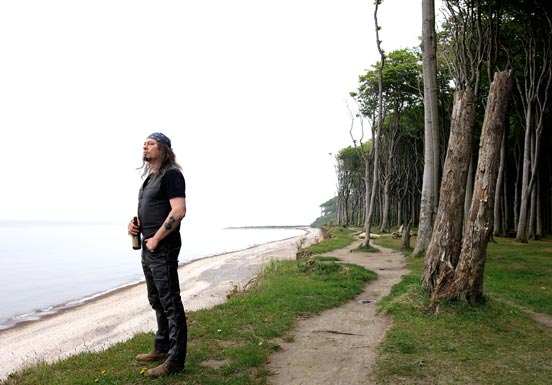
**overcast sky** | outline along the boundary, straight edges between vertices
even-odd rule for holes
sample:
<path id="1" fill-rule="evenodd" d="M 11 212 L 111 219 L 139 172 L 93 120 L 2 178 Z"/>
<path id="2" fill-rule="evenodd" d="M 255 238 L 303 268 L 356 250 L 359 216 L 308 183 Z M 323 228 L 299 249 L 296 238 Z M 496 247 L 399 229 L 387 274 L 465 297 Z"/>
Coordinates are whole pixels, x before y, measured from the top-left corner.
<path id="1" fill-rule="evenodd" d="M 379 59 L 375 44 L 372 0 L 312 0 L 92 1 L 58 0 L 38 1 L 1 1 L 0 6 L 0 124 L 4 162 L 0 194 L 0 219 L 120 221 L 125 224 L 135 214 L 143 140 L 150 132 L 161 131 L 170 137 L 187 182 L 188 221 L 225 225 L 265 225 L 310 224 L 319 214 L 319 205 L 335 195 L 336 183 L 333 154 L 352 143 L 349 135 L 350 119 L 346 104 L 349 92 L 357 89 L 359 76 Z M 380 8 L 381 38 L 385 51 L 416 46 L 421 32 L 421 0 L 385 0 Z"/>

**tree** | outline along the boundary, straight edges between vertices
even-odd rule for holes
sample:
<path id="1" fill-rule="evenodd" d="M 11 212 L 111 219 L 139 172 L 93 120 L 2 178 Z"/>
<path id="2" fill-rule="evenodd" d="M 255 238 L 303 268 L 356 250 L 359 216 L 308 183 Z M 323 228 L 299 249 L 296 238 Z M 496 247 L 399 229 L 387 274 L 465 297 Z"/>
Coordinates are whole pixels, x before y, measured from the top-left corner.
<path id="1" fill-rule="evenodd" d="M 416 246 L 413 253 L 415 255 L 425 252 L 431 238 L 435 204 L 437 200 L 438 169 L 439 149 L 438 126 L 439 122 L 438 115 L 437 59 L 436 61 L 437 43 L 435 28 L 435 9 L 434 0 L 422 0 L 422 44 L 424 88 L 424 166 L 420 213 L 420 219 L 418 227 L 418 236 Z"/>
<path id="2" fill-rule="evenodd" d="M 478 94 L 485 42 L 481 29 L 481 14 L 478 9 L 465 9 L 456 4 L 448 3 L 452 21 L 451 26 L 452 37 L 451 42 L 453 62 L 452 61 L 453 73 L 457 87 L 451 120 L 451 131 L 441 184 L 440 199 L 430 243 L 427 247 L 421 286 L 433 293 L 439 290 L 440 284 L 456 266 L 461 248 L 464 214 L 464 204 L 468 171 L 471 159 L 472 133 L 475 120 L 475 105 Z"/>
<path id="3" fill-rule="evenodd" d="M 473 121 L 475 114 L 475 100 L 474 93 L 470 90 L 456 91 L 452 117 L 451 131 L 444 168 L 444 174 L 441 184 L 440 199 L 431 240 L 427 250 L 422 277 L 422 287 L 432 292 L 436 290 L 441 282 L 457 264 L 461 248 L 463 224 L 464 194 L 471 155 L 471 140 Z"/>
<path id="4" fill-rule="evenodd" d="M 468 222 L 463 238 L 460 258 L 455 271 L 449 271 L 449 275 L 439 282 L 439 290 L 434 291 L 432 299 L 455 299 L 474 303 L 483 298 L 483 279 L 487 247 L 492 231 L 494 196 L 498 172 L 500 148 L 504 129 L 506 125 L 508 101 L 512 88 L 512 74 L 511 69 L 497 73 L 491 87 L 485 112 L 474 191 Z"/>
<path id="5" fill-rule="evenodd" d="M 495 190 L 494 205 L 494 211 L 493 218 L 494 216 L 493 233 L 494 236 L 504 235 L 506 230 L 506 226 L 504 222 L 501 217 L 501 203 L 503 195 L 504 188 L 503 187 L 505 176 L 506 150 L 506 129 L 504 131 L 500 153 L 499 170 L 498 168 L 497 185 Z"/>
<path id="6" fill-rule="evenodd" d="M 360 84 L 357 92 L 350 93 L 359 106 L 359 111 L 356 115 L 350 111 L 352 120 L 361 117 L 361 128 L 366 117 L 371 124 L 373 138 L 377 135 L 379 147 L 378 180 L 375 199 L 379 199 L 379 209 L 380 231 L 387 232 L 391 223 L 390 217 L 394 200 L 404 199 L 405 191 L 412 191 L 418 184 L 415 179 L 409 187 L 412 178 L 398 180 L 403 175 L 416 176 L 416 171 L 407 168 L 418 167 L 417 159 L 412 159 L 417 151 L 398 154 L 398 149 L 415 146 L 418 139 L 416 132 L 419 127 L 417 120 L 421 103 L 419 86 L 421 82 L 419 61 L 419 54 L 414 50 L 403 49 L 394 51 L 385 56 L 385 65 L 381 71 L 382 85 L 381 99 L 383 104 L 379 107 L 379 91 L 380 61 L 359 78 Z M 374 161 L 372 152 L 369 162 L 368 174 L 366 179 L 372 187 Z M 374 127 L 381 114 L 382 118 L 381 127 L 375 131 Z M 359 141 L 351 134 L 354 143 Z M 409 162 L 404 163 L 407 157 Z M 399 165 L 405 165 L 400 169 Z"/>
<path id="7" fill-rule="evenodd" d="M 390 207 L 392 199 L 397 194 L 390 191 L 397 172 L 395 165 L 397 161 L 397 150 L 408 130 L 407 126 L 401 123 L 402 112 L 408 109 L 416 108 L 419 104 L 420 69 L 418 63 L 418 53 L 411 50 L 403 49 L 391 52 L 386 57 L 386 64 L 382 71 L 383 87 L 383 110 L 386 114 L 379 134 L 380 155 L 382 159 L 380 172 L 381 198 L 381 217 L 380 232 L 388 232 L 390 224 Z M 404 179 L 399 183 L 404 183 Z"/>
<path id="8" fill-rule="evenodd" d="M 472 180 L 463 185 L 463 177 L 452 177 L 458 188 L 449 187 L 446 194 L 448 214 L 443 216 L 461 224 L 463 215 L 465 229 L 471 225 L 469 213 L 473 193 L 468 193 L 469 189 L 473 190 L 477 159 L 476 147 L 479 141 L 484 114 L 483 106 L 489 92 L 488 87 L 492 74 L 499 68 L 512 68 L 516 92 L 512 96 L 512 107 L 502 141 L 500 169 L 494 196 L 495 221 L 491 226 L 497 230 L 497 235 L 515 236 L 522 223 L 526 223 L 524 232 L 528 238 L 552 231 L 552 141 L 550 97 L 552 90 L 550 47 L 552 28 L 547 14 L 537 8 L 541 0 L 506 0 L 499 2 L 488 2 L 481 0 L 446 0 L 448 16 L 439 33 L 437 79 L 439 91 L 439 123 L 440 157 L 435 163 L 443 169 L 450 151 L 458 155 L 459 140 L 453 138 L 454 146 L 447 150 L 450 136 L 460 136 L 462 140 L 472 140 Z M 374 162 L 374 149 L 362 164 L 363 170 L 357 174 L 355 183 L 344 178 L 347 190 L 347 212 L 351 213 L 351 223 L 361 223 L 364 219 L 369 202 L 374 201 L 372 219 L 382 229 L 413 219 L 414 225 L 420 220 L 419 233 L 423 222 L 421 215 L 424 167 L 424 149 L 425 121 L 421 98 L 428 95 L 427 91 L 421 92 L 419 85 L 417 97 L 403 102 L 401 98 L 415 94 L 406 87 L 407 67 L 402 64 L 401 51 L 386 55 L 381 77 L 383 81 L 380 94 L 380 61 L 360 79 L 358 93 L 351 93 L 360 108 L 353 119 L 371 123 L 372 139 L 377 135 L 380 161 Z M 454 261 L 459 261 L 459 251 L 450 251 L 461 247 L 462 231 L 459 225 L 448 222 L 433 228 L 450 230 L 447 235 L 439 234 L 436 252 L 426 250 L 426 262 L 429 254 L 437 258 L 448 253 L 450 257 L 443 258 L 453 267 Z M 467 105 L 474 105 L 475 113 L 472 135 L 459 135 L 455 126 L 461 121 L 469 122 L 472 108 L 457 107 L 462 98 Z M 441 267 L 430 267 L 432 287 L 439 279 Z M 462 206 L 460 195 L 465 193 L 465 211 L 458 215 L 454 214 L 457 205 Z M 466 91 L 474 93 L 473 102 L 466 103 Z M 453 175 L 462 175 L 461 169 L 453 168 Z M 452 77 L 454 81 L 454 90 L 457 94 L 452 98 Z M 374 166 L 379 169 L 374 183 Z M 441 179 L 446 180 L 448 174 L 445 170 Z M 445 244 L 450 250 L 442 253 Z M 378 187 L 371 194 L 375 182 Z M 439 208 L 444 197 L 440 196 Z"/>
<path id="9" fill-rule="evenodd" d="M 517 89 L 524 108 L 525 118 L 524 124 L 525 132 L 524 138 L 521 197 L 516 239 L 525 244 L 528 240 L 528 233 L 533 223 L 528 222 L 530 211 L 531 195 L 537 183 L 538 174 L 537 174 L 540 157 L 541 141 L 544 124 L 544 118 L 549 98 L 552 79 L 552 26 L 551 19 L 545 9 L 536 9 L 541 12 L 534 12 L 529 15 L 523 15 L 527 23 L 520 33 L 519 43 L 525 54 L 525 61 L 523 75 L 517 82 Z M 537 208 L 535 204 L 532 212 L 535 218 Z M 536 194 L 531 202 L 536 203 Z"/>
<path id="10" fill-rule="evenodd" d="M 338 181 L 337 210 L 337 215 L 336 220 L 338 225 L 343 226 L 348 226 L 352 222 L 356 225 L 360 224 L 356 220 L 360 214 L 357 206 L 356 201 L 362 201 L 364 195 L 364 191 L 362 181 L 364 159 L 371 149 L 369 141 L 358 148 L 348 147 L 339 151 L 336 157 L 336 170 Z"/>
<path id="11" fill-rule="evenodd" d="M 380 61 L 378 69 L 378 99 L 377 126 L 375 134 L 372 136 L 373 164 L 372 171 L 369 166 L 369 162 L 365 162 L 366 202 L 365 206 L 366 210 L 364 228 L 366 235 L 364 241 L 364 246 L 369 247 L 371 227 L 373 217 L 375 202 L 376 191 L 378 184 L 378 174 L 379 170 L 378 166 L 379 158 L 379 137 L 383 121 L 383 69 L 385 61 L 385 55 L 381 46 L 381 42 L 379 38 L 378 10 L 381 0 L 375 0 L 374 20 L 376 33 L 376 42 L 378 50 L 380 54 Z M 370 170 L 372 172 L 371 185 L 370 184 Z"/>

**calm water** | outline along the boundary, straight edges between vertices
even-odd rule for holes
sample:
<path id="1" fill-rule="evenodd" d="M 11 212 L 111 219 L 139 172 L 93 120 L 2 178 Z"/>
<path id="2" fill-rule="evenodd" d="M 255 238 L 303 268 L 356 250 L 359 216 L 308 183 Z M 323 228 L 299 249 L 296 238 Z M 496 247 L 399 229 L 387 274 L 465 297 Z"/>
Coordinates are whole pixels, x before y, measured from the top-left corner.
<path id="1" fill-rule="evenodd" d="M 130 237 L 126 235 L 126 223 L 107 224 L 12 222 L 0 222 L 0 261 L 3 275 L 0 284 L 0 329 L 7 328 L 18 322 L 35 319 L 110 291 L 142 280 L 140 252 L 132 250 Z M 179 259 L 181 263 L 225 252 L 239 250 L 255 245 L 304 234 L 302 230 L 289 228 L 253 229 L 205 229 L 183 224 L 181 232 L 183 244 Z"/>

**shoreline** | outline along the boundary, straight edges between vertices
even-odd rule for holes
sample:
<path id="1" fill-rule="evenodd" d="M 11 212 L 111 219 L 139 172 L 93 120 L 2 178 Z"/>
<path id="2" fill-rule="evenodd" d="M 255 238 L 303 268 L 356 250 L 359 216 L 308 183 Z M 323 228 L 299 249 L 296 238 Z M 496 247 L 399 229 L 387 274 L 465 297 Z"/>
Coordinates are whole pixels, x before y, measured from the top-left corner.
<path id="1" fill-rule="evenodd" d="M 155 316 L 148 303 L 145 288 L 145 282 L 141 281 L 100 295 L 84 303 L 63 309 L 53 314 L 49 314 L 40 319 L 17 323 L 12 327 L 0 330 L 0 343 L 3 348 L 0 354 L 0 380 L 4 379 L 11 373 L 25 366 L 41 362 L 53 362 L 86 351 L 98 351 L 103 350 L 116 343 L 124 341 L 138 333 L 155 331 Z M 179 266 L 179 273 L 182 299 L 187 312 L 212 307 L 226 301 L 227 294 L 236 289 L 241 290 L 259 271 L 268 262 L 273 259 L 294 259 L 297 248 L 296 240 L 306 237 L 309 243 L 315 243 L 319 236 L 319 229 L 303 228 L 305 234 L 249 247 L 250 248 L 208 256 L 185 262 Z"/>
<path id="2" fill-rule="evenodd" d="M 101 299 L 110 295 L 114 295 L 121 291 L 132 288 L 145 282 L 143 278 L 127 283 L 79 298 L 71 299 L 63 303 L 55 304 L 43 309 L 39 309 L 22 314 L 17 314 L 11 318 L 5 320 L 0 326 L 0 339 L 3 332 L 31 323 L 37 322 L 67 311 L 80 307 Z M 179 264 L 179 270 L 184 266 L 207 258 L 211 258 L 226 254 L 248 250 L 261 245 L 282 241 L 307 235 L 309 227 L 305 226 L 265 226 L 261 227 L 248 227 L 251 228 L 291 228 L 303 231 L 303 235 L 289 237 L 261 244 L 255 244 L 245 248 L 215 253 L 185 261 Z M 247 228 L 245 227 L 235 227 L 235 229 Z"/>

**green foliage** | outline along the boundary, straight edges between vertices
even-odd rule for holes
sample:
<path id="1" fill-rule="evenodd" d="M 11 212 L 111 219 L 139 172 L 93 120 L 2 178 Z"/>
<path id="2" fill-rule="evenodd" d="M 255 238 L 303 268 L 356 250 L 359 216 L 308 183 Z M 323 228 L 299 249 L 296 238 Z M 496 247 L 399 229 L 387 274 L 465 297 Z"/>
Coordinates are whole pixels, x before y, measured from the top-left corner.
<path id="1" fill-rule="evenodd" d="M 310 227 L 317 228 L 321 228 L 327 226 L 331 226 L 335 224 L 336 220 L 336 214 L 337 213 L 333 212 L 320 217 L 319 217 L 313 222 L 310 225 Z"/>
<path id="2" fill-rule="evenodd" d="M 325 226 L 331 226 L 335 224 L 336 218 L 336 205 L 337 199 L 338 198 L 334 197 L 320 205 L 321 210 L 323 215 L 317 218 L 310 226 L 314 228 L 321 228 Z"/>
<path id="3" fill-rule="evenodd" d="M 328 212 L 335 212 L 336 208 L 336 197 L 334 197 L 318 206 Z"/>
<path id="4" fill-rule="evenodd" d="M 353 170 L 362 170 L 364 163 L 362 159 L 362 155 L 366 155 L 370 152 L 373 142 L 369 141 L 364 143 L 359 147 L 353 147 L 349 146 L 339 151 L 339 152 L 336 158 L 341 165 L 342 165 L 344 169 Z"/>
<path id="5" fill-rule="evenodd" d="M 402 49 L 391 52 L 386 57 L 385 65 L 383 68 L 383 102 L 386 106 L 385 110 L 393 110 L 418 107 L 422 104 L 420 89 L 422 70 L 421 72 L 420 58 L 419 53 L 415 50 Z M 376 63 L 371 69 L 359 77 L 359 86 L 358 91 L 351 94 L 358 102 L 361 107 L 362 114 L 367 117 L 372 116 L 376 113 L 377 107 L 378 83 L 378 68 L 381 63 Z"/>

